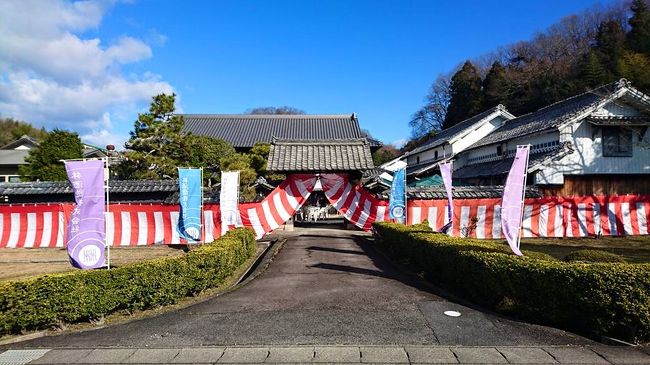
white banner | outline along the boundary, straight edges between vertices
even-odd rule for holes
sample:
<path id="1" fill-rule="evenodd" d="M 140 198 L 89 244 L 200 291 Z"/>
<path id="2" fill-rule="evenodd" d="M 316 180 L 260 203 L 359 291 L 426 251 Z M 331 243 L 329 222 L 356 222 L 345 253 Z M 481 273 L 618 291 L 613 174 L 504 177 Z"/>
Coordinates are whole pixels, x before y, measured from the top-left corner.
<path id="1" fill-rule="evenodd" d="M 242 223 L 238 205 L 239 203 L 239 171 L 234 171 L 230 172 L 222 172 L 221 179 L 220 202 L 221 220 L 222 234 L 224 234 L 230 229 L 234 227 L 241 227 Z"/>

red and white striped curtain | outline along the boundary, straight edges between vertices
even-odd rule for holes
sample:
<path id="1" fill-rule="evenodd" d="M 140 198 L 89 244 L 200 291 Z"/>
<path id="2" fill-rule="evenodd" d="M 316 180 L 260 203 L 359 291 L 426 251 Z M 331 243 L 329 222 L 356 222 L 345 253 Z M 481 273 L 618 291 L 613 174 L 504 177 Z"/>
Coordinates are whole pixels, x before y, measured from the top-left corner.
<path id="1" fill-rule="evenodd" d="M 584 197 L 550 197 L 525 200 L 523 230 L 523 237 L 574 237 L 593 236 L 598 234 L 615 236 L 630 235 L 647 235 L 650 212 L 650 196 L 588 196 Z M 69 204 L 0 205 L 0 248 L 64 247 L 66 227 L 73 205 Z M 108 244 L 115 246 L 136 246 L 183 243 L 174 228 L 178 220 L 178 205 L 142 205 L 112 204 L 106 220 Z M 314 174 L 296 174 L 289 177 L 261 202 L 240 204 L 240 211 L 243 225 L 254 229 L 258 238 L 270 233 L 286 222 L 304 203 L 314 189 L 317 179 Z M 346 174 L 321 174 L 320 180 L 324 193 L 331 204 L 352 223 L 365 230 L 369 230 L 373 222 L 388 220 L 387 202 L 379 200 L 360 186 L 351 185 Z M 451 235 L 490 239 L 502 239 L 500 223 L 500 199 L 456 199 L 454 203 L 454 222 Z M 447 223 L 447 200 L 408 200 L 407 224 L 416 224 L 426 220 L 435 231 Z M 220 211 L 218 205 L 205 205 L 203 215 L 204 220 L 203 233 L 204 241 L 209 242 L 221 235 Z"/>

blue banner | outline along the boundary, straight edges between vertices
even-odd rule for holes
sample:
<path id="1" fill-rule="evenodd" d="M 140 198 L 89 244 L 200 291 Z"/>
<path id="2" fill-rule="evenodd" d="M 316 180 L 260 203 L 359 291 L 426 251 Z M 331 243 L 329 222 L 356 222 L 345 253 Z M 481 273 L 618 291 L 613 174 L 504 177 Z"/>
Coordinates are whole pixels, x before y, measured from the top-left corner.
<path id="1" fill-rule="evenodd" d="M 198 242 L 201 238 L 201 218 L 202 196 L 202 169 L 179 168 L 179 190 L 180 210 L 177 228 L 180 237 L 185 239 L 189 242 Z"/>
<path id="2" fill-rule="evenodd" d="M 405 218 L 406 208 L 405 172 L 405 168 L 394 171 L 392 184 L 390 192 L 389 211 L 389 215 L 391 219 L 401 219 Z"/>

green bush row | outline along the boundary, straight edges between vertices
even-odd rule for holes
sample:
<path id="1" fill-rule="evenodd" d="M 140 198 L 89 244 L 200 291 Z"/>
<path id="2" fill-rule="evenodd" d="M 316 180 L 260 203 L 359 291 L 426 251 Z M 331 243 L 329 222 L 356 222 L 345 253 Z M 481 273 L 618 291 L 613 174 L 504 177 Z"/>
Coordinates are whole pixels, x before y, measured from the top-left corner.
<path id="1" fill-rule="evenodd" d="M 587 249 L 581 249 L 583 250 L 578 250 L 571 253 L 565 257 L 565 261 L 570 262 L 581 262 L 594 263 L 598 262 L 605 263 L 625 263 L 626 261 L 623 257 L 617 254 L 606 251 L 601 250 Z"/>
<path id="2" fill-rule="evenodd" d="M 126 265 L 109 270 L 75 271 L 63 274 L 45 275 L 18 281 L 0 282 L 0 335 L 21 333 L 21 331 L 48 328 L 68 323 L 75 323 L 100 319 L 107 314 L 123 311 L 143 310 L 175 303 L 182 298 L 195 295 L 208 288 L 218 286 L 255 253 L 256 247 L 253 230 L 241 228 L 231 231 L 213 243 L 201 245 L 182 256 L 160 258 Z"/>
<path id="3" fill-rule="evenodd" d="M 471 301 L 507 314 L 533 322 L 550 325 L 594 337 L 608 336 L 630 341 L 650 341 L 650 264 L 598 263 L 570 263 L 547 259 L 524 252 L 525 257 L 518 257 L 509 252 L 508 247 L 499 242 L 456 238 L 431 232 L 427 225 L 405 226 L 382 222 L 374 224 L 378 244 L 391 256 L 407 262 L 414 271 L 424 274 L 425 278 Z"/>

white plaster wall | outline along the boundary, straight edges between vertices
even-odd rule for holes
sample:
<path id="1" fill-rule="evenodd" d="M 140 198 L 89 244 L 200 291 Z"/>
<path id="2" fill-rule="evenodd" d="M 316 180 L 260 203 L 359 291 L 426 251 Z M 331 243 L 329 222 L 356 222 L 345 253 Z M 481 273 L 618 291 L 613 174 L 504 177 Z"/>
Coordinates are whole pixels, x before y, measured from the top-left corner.
<path id="1" fill-rule="evenodd" d="M 496 116 L 490 120 L 486 123 L 464 134 L 459 140 L 455 141 L 452 145 L 452 150 L 455 155 L 477 142 L 502 125 L 506 119 L 501 116 Z"/>

